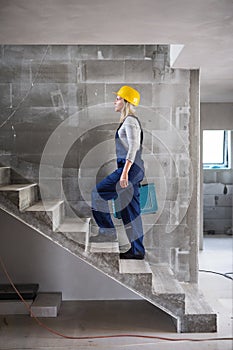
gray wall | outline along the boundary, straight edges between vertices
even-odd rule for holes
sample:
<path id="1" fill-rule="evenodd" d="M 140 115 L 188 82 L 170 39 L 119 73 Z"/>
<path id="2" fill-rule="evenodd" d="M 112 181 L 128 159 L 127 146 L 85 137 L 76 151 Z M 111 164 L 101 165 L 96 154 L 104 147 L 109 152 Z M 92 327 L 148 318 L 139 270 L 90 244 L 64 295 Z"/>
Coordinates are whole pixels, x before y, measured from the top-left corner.
<path id="1" fill-rule="evenodd" d="M 232 168 L 228 170 L 219 169 L 215 171 L 214 169 L 207 170 L 203 170 L 203 231 L 207 233 L 212 231 L 217 234 L 232 233 L 233 221 L 233 173 Z M 201 106 L 201 131 L 206 130 L 233 130 L 233 105 L 232 103 L 203 103 Z M 233 164 L 233 131 L 231 132 L 231 164 Z M 225 185 L 227 186 L 227 193 L 223 194 Z"/>
<path id="2" fill-rule="evenodd" d="M 233 233 L 233 227 L 232 202 L 233 192 L 232 177 L 227 179 L 225 175 L 218 173 L 214 180 L 213 178 L 214 174 L 211 174 L 211 181 L 210 179 L 210 175 L 207 174 L 204 178 L 203 195 L 203 217 L 204 223 L 203 229 L 204 233 L 209 234 L 229 234 L 229 235 Z M 228 193 L 224 194 L 225 187 L 227 192 Z"/>
<path id="3" fill-rule="evenodd" d="M 144 217 L 145 244 L 148 258 L 152 263 L 166 263 L 171 265 L 180 280 L 197 281 L 198 258 L 197 253 L 199 218 L 197 200 L 199 189 L 199 71 L 174 70 L 169 67 L 169 50 L 168 46 L 152 45 L 110 46 L 83 45 L 75 46 L 40 46 L 2 46 L 0 65 L 1 112 L 0 116 L 1 124 L 0 144 L 2 164 L 11 165 L 19 174 L 31 181 L 39 181 L 43 198 L 63 198 L 66 202 L 66 210 L 69 215 L 90 215 L 90 193 L 96 179 L 105 175 L 115 166 L 114 143 L 114 134 L 119 118 L 113 110 L 114 92 L 123 84 L 130 84 L 141 91 L 141 104 L 137 111 L 143 125 L 145 137 L 143 150 L 146 170 L 146 181 L 156 182 L 159 210 L 156 215 Z M 20 176 L 15 176 L 16 181 L 20 181 Z"/>
<path id="4" fill-rule="evenodd" d="M 233 103 L 202 103 L 201 106 L 201 130 L 205 130 L 203 129 L 209 130 L 213 129 L 218 130 L 233 130 Z"/>

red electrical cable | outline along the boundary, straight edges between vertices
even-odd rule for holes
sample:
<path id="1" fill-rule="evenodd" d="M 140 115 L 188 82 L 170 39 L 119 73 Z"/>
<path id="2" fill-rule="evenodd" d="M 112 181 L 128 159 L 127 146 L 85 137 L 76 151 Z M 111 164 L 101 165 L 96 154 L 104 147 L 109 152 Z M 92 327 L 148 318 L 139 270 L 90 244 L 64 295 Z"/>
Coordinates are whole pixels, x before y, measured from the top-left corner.
<path id="1" fill-rule="evenodd" d="M 210 338 L 202 338 L 204 339 L 199 338 L 195 339 L 196 338 L 174 338 L 155 336 L 135 334 L 126 334 L 104 335 L 84 336 L 76 337 L 78 336 L 73 336 L 65 335 L 47 326 L 43 323 L 35 316 L 31 310 L 29 305 L 28 304 L 24 299 L 18 290 L 15 286 L 11 278 L 8 273 L 1 257 L 0 255 L 0 262 L 2 269 L 8 280 L 11 285 L 25 306 L 29 311 L 34 320 L 36 321 L 38 325 L 53 334 L 61 337 L 66 339 L 79 340 L 101 339 L 114 338 L 126 338 L 124 337 L 133 338 L 156 339 L 156 340 L 171 341 L 177 342 L 182 341 L 198 342 L 215 341 L 224 341 L 222 340 L 229 341 L 233 341 L 233 337 Z"/>

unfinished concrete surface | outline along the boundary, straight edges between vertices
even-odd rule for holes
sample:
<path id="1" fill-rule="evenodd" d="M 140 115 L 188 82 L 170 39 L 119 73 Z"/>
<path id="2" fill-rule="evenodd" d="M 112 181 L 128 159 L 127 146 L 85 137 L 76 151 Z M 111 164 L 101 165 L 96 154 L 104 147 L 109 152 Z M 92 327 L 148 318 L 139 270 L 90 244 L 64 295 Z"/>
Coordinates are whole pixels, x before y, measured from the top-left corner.
<path id="1" fill-rule="evenodd" d="M 150 261 L 123 261 L 119 260 L 119 242 L 114 242 L 114 246 L 107 243 L 95 248 L 93 243 L 89 244 L 90 226 L 85 218 L 81 224 L 81 219 L 76 223 L 77 227 L 77 232 L 64 232 L 58 229 L 53 231 L 54 223 L 48 225 L 47 220 L 44 220 L 45 209 L 48 205 L 45 200 L 43 206 L 34 204 L 30 206 L 31 201 L 29 197 L 28 204 L 28 208 L 20 208 L 18 199 L 21 195 L 16 185 L 12 184 L 6 186 L 0 187 L 1 209 L 23 222 L 41 234 L 113 279 L 119 283 L 167 313 L 172 317 L 178 332 L 216 332 L 216 315 L 206 303 L 205 299 L 198 289 L 196 284 L 176 281 L 176 274 L 172 272 L 171 267 L 167 264 L 154 263 Z M 51 314 L 50 307 L 45 310 L 39 306 L 39 315 L 46 315 Z M 61 225 L 64 225 L 61 216 L 51 216 L 49 212 L 49 218 L 53 220 L 57 223 L 61 220 Z M 80 240 L 80 234 L 86 236 L 85 240 Z M 80 232 L 82 227 L 85 227 L 86 232 Z M 40 209 L 42 214 L 37 215 Z M 37 188 L 36 183 L 33 187 Z M 54 307 L 52 313 L 54 316 Z"/>
<path id="2" fill-rule="evenodd" d="M 9 2 L 2 0 L 0 15 L 0 44 L 25 44 L 29 45 L 42 44 L 56 44 L 60 45 L 73 44 L 124 44 L 128 45 L 146 43 L 172 44 L 172 50 L 176 55 L 172 61 L 176 68 L 192 68 L 201 67 L 201 96 L 202 102 L 218 102 L 222 103 L 233 102 L 233 88 L 232 81 L 233 71 L 232 4 L 232 0 L 197 0 L 193 1 L 181 0 L 152 0 L 138 1 L 132 4 L 132 0 L 101 0 L 97 2 L 81 0 L 51 0 L 47 2 L 43 0 L 34 1 L 20 0 L 13 0 Z M 123 14 L 118 12 L 118 8 L 123 9 Z"/>
<path id="3" fill-rule="evenodd" d="M 61 309 L 57 318 L 40 320 L 47 326 L 71 336 L 86 336 L 124 334 L 154 336 L 159 336 L 177 339 L 181 338 L 206 339 L 225 337 L 232 337 L 232 282 L 222 276 L 208 273 L 200 273 L 200 287 L 208 301 L 219 316 L 219 322 L 218 333 L 212 334 L 177 334 L 171 318 L 145 301 L 138 300 L 90 301 L 67 301 L 62 303 Z M 15 347 L 22 349 L 44 349 L 49 347 L 62 350 L 69 349 L 93 349 L 122 349 L 127 348 L 151 350 L 157 349 L 193 349 L 232 350 L 232 341 L 214 341 L 196 342 L 182 341 L 170 342 L 153 339 L 127 338 L 97 339 L 81 340 L 63 339 L 57 336 L 50 334 L 40 327 L 28 316 L 17 315 L 9 316 L 0 316 L 2 349 L 9 350 Z M 222 238 L 218 237 L 212 238 L 204 238 L 205 249 L 200 256 L 200 268 L 224 273 L 232 268 L 232 262 L 231 237 Z"/>
<path id="4" fill-rule="evenodd" d="M 6 166 L 12 166 L 12 174 L 8 188 L 3 179 L 2 194 L 2 208 L 16 216 L 41 233 L 136 292 L 178 319 L 177 329 L 181 331 L 189 331 L 193 321 L 192 317 L 184 317 L 184 298 L 179 296 L 153 295 L 151 287 L 152 275 L 146 274 L 118 274 L 118 250 L 98 252 L 88 248 L 78 229 L 76 239 L 73 232 L 62 232 L 66 218 L 77 219 L 77 227 L 83 226 L 90 215 L 90 193 L 95 183 L 115 167 L 114 134 L 118 124 L 118 117 L 113 111 L 113 91 L 117 91 L 122 84 L 129 84 L 137 88 L 141 93 L 141 106 L 136 110 L 144 129 L 144 146 L 143 151 L 146 171 L 145 182 L 154 182 L 156 186 L 159 209 L 155 215 L 148 215 L 143 217 L 147 261 L 152 265 L 160 266 L 165 264 L 179 282 L 196 283 L 198 278 L 198 241 L 199 233 L 198 198 L 200 182 L 199 171 L 199 70 L 175 70 L 170 67 L 169 47 L 165 45 L 144 45 L 116 46 L 78 45 L 76 46 L 3 46 L 1 53 L 1 72 L 0 77 L 2 93 L 1 106 L 1 162 L 4 166 L 1 178 L 5 179 Z M 19 182 L 17 188 L 23 188 L 22 178 L 35 183 L 32 199 L 28 199 L 28 193 L 21 198 L 22 192 L 13 192 L 13 184 Z M 41 219 L 52 200 L 62 204 L 55 215 L 48 214 L 56 222 L 49 226 L 47 221 Z M 203 321 L 209 332 L 216 330 L 216 315 L 208 311 L 208 317 Z M 196 323 L 195 331 L 203 330 L 203 324 L 200 318 Z M 38 197 L 45 205 L 34 204 L 38 192 Z M 19 203 L 23 203 L 19 210 L 15 205 Z M 28 212 L 21 212 L 29 206 Z M 52 232 L 55 226 L 58 232 Z"/>
<path id="5" fill-rule="evenodd" d="M 60 310 L 62 299 L 62 293 L 39 293 L 36 297 L 33 303 L 30 308 L 30 311 L 31 317 L 57 317 L 58 314 Z"/>
<path id="6" fill-rule="evenodd" d="M 64 200 L 67 213 L 72 216 L 90 216 L 89 202 L 91 190 L 97 180 L 104 176 L 115 167 L 114 142 L 114 134 L 119 118 L 113 111 L 113 93 L 123 84 L 131 84 L 141 92 L 141 105 L 137 113 L 141 120 L 144 130 L 144 157 L 146 168 L 146 180 L 156 184 L 159 209 L 157 215 L 144 217 L 145 244 L 149 259 L 157 263 L 170 263 L 174 250 L 176 253 L 174 271 L 181 280 L 197 282 L 196 240 L 197 234 L 197 206 L 199 146 L 199 84 L 198 71 L 180 70 L 171 69 L 169 63 L 169 46 L 153 45 L 113 45 L 37 46 L 3 46 L 1 52 L 1 72 L 0 77 L 2 94 L 1 105 L 1 162 L 10 166 L 26 179 L 40 183 L 40 193 L 43 200 Z M 185 251 L 186 262 L 182 263 Z"/>

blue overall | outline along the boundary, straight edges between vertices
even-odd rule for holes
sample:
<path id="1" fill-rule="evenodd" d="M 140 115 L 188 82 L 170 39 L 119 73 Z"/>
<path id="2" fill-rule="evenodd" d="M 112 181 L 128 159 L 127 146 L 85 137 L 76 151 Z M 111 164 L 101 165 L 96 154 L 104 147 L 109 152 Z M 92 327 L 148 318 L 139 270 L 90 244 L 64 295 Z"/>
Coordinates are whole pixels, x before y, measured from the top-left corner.
<path id="1" fill-rule="evenodd" d="M 142 148 L 142 144 L 136 155 L 135 160 L 130 169 L 128 175 L 129 184 L 128 184 L 127 188 L 121 188 L 119 182 L 126 159 L 127 151 L 119 138 L 118 131 L 122 124 L 121 124 L 116 132 L 115 139 L 117 162 L 117 169 L 96 185 L 92 192 L 92 210 L 93 216 L 99 228 L 99 233 L 110 234 L 114 235 L 116 232 L 109 210 L 108 201 L 116 198 L 120 204 L 120 212 L 121 216 L 127 236 L 131 244 L 131 252 L 136 255 L 138 254 L 145 255 L 145 250 L 143 244 L 143 232 L 139 196 L 139 186 L 144 176 L 144 166 L 141 158 Z M 141 145 L 143 136 L 141 130 Z"/>

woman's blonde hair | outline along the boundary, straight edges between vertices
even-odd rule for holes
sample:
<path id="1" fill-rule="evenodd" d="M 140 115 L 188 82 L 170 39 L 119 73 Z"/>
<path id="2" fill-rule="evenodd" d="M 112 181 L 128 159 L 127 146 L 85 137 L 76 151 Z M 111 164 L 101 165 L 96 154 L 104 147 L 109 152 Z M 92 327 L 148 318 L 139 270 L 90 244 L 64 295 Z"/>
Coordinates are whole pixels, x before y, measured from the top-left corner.
<path id="1" fill-rule="evenodd" d="M 128 115 L 135 115 L 135 111 L 131 104 L 128 101 L 124 100 L 124 106 L 121 112 L 120 121 L 120 123 L 122 123 Z"/>

